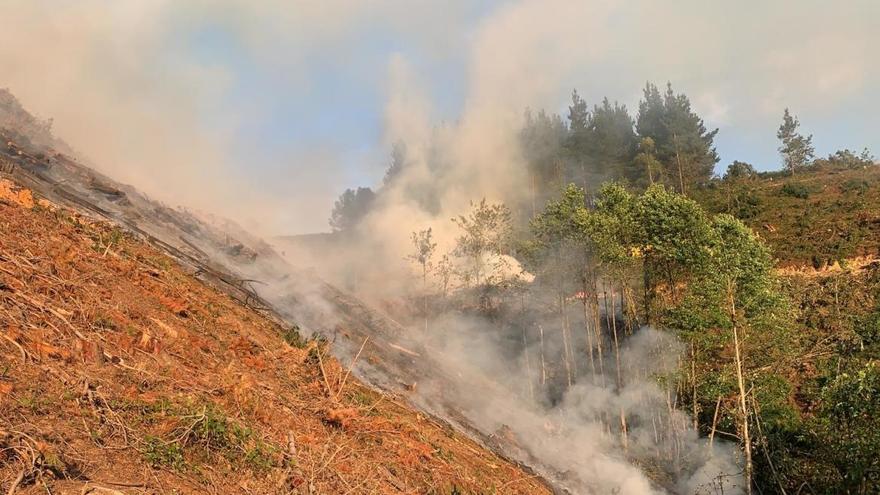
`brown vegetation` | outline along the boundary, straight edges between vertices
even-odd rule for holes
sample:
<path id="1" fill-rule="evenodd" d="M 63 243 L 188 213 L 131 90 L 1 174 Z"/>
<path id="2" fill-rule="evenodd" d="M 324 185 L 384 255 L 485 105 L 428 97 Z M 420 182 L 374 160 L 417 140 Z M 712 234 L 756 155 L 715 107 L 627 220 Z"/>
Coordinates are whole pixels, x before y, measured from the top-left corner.
<path id="1" fill-rule="evenodd" d="M 416 412 L 392 396 L 368 388 L 349 375 L 349 366 L 330 358 L 323 343 L 282 337 L 293 334 L 268 318 L 193 279 L 161 253 L 106 223 L 93 223 L 80 216 L 40 201 L 25 201 L 27 194 L 5 182 L 0 199 L 0 489 L 5 493 L 335 493 L 448 493 L 452 492 L 547 493 L 545 485 L 443 424 Z"/>

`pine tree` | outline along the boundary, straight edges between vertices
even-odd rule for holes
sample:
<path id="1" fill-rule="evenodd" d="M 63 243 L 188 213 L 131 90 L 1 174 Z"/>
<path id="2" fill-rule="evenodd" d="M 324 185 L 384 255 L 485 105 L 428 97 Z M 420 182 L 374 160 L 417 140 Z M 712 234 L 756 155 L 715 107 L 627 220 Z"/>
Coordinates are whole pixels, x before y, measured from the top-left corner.
<path id="1" fill-rule="evenodd" d="M 406 144 L 402 141 L 396 141 L 392 147 L 391 162 L 385 173 L 383 180 L 383 186 L 387 187 L 393 183 L 398 178 L 405 168 L 408 162 Z"/>
<path id="2" fill-rule="evenodd" d="M 525 116 L 525 125 L 520 134 L 520 143 L 529 173 L 529 201 L 524 205 L 520 206 L 526 210 L 521 217 L 530 218 L 534 216 L 546 201 L 560 189 L 560 184 L 564 177 L 562 169 L 563 147 L 568 131 L 560 116 L 548 114 L 543 110 L 535 114 L 527 110 Z"/>
<path id="3" fill-rule="evenodd" d="M 683 94 L 676 94 L 668 82 L 666 92 L 662 95 L 655 85 L 648 83 L 644 91 L 644 99 L 640 103 L 636 127 L 638 134 L 641 138 L 649 137 L 655 142 L 657 158 L 663 165 L 666 179 L 670 185 L 675 185 L 679 192 L 686 193 L 690 185 L 702 183 L 711 178 L 715 165 L 719 160 L 714 144 L 714 139 L 719 129 L 707 130 L 703 121 L 692 109 L 689 99 Z"/>
<path id="4" fill-rule="evenodd" d="M 377 195 L 368 187 L 360 187 L 356 190 L 352 189 L 347 189 L 336 201 L 329 220 L 329 224 L 334 232 L 342 232 L 349 231 L 355 228 L 360 222 L 370 211 Z"/>
<path id="5" fill-rule="evenodd" d="M 572 96 L 572 104 L 569 108 L 569 113 L 568 118 L 570 123 L 569 126 L 570 130 L 575 133 L 580 131 L 586 130 L 589 118 L 589 114 L 587 104 L 580 96 L 576 90 L 574 90 Z"/>
<path id="6" fill-rule="evenodd" d="M 630 181 L 637 181 L 644 174 L 643 170 L 634 168 L 633 160 L 636 150 L 638 141 L 633 128 L 634 123 L 625 106 L 617 103 L 611 104 L 606 97 L 600 105 L 596 105 L 589 116 L 588 127 L 588 147 L 592 163 L 602 182 L 609 180 L 617 180 L 626 179 Z"/>
<path id="7" fill-rule="evenodd" d="M 799 169 L 807 165 L 812 159 L 814 155 L 814 149 L 812 145 L 812 135 L 804 136 L 798 132 L 800 123 L 797 117 L 791 115 L 788 108 L 784 109 L 783 121 L 778 130 L 777 135 L 782 144 L 779 148 L 780 153 L 782 154 L 785 168 L 794 173 Z"/>

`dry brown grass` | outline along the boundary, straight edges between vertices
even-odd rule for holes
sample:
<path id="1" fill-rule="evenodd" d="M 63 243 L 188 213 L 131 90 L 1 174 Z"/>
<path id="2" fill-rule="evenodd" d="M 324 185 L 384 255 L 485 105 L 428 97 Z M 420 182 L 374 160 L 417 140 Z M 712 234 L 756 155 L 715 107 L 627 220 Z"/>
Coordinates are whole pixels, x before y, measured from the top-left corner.
<path id="1" fill-rule="evenodd" d="M 75 214 L 37 200 L 7 183 L 0 193 L 0 493 L 452 493 L 547 493 L 547 489 L 537 480 L 447 427 L 418 413 L 394 397 L 374 391 L 347 374 L 350 367 L 330 358 L 325 347 L 313 341 L 299 349 L 285 343 L 280 326 L 195 280 L 164 255 L 107 224 L 90 222 Z"/>

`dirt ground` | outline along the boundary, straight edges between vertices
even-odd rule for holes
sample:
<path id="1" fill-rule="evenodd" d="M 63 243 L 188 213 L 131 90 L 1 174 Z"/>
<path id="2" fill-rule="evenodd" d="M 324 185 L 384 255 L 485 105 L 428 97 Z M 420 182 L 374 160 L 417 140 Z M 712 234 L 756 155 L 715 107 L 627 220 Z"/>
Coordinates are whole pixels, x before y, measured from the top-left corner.
<path id="1" fill-rule="evenodd" d="M 542 482 L 437 421 L 416 412 L 398 398 L 369 389 L 347 373 L 351 363 L 336 362 L 321 342 L 301 340 L 295 332 L 193 279 L 166 256 L 109 224 L 91 221 L 41 200 L 0 178 L 0 493 L 100 494 L 291 493 L 550 493 Z"/>

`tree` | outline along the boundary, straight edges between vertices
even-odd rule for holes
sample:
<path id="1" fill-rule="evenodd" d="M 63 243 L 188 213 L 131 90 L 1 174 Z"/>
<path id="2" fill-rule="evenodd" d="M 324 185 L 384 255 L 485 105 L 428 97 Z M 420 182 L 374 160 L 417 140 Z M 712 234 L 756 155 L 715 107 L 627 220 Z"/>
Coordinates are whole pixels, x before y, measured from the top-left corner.
<path id="1" fill-rule="evenodd" d="M 569 113 L 568 117 L 569 123 L 569 129 L 574 133 L 586 130 L 588 126 L 589 114 L 587 104 L 575 89 L 572 94 L 572 103 L 569 107 Z"/>
<path id="2" fill-rule="evenodd" d="M 794 173 L 799 169 L 807 165 L 812 159 L 814 155 L 814 149 L 812 145 L 812 135 L 804 136 L 798 132 L 800 123 L 797 117 L 791 115 L 788 108 L 784 109 L 783 121 L 778 130 L 777 135 L 782 144 L 779 148 L 780 153 L 782 154 L 785 168 Z"/>
<path id="3" fill-rule="evenodd" d="M 736 160 L 729 165 L 723 179 L 726 181 L 742 179 L 750 179 L 757 176 L 757 172 L 751 164 Z"/>
<path id="4" fill-rule="evenodd" d="M 840 373 L 822 390 L 822 406 L 824 417 L 818 423 L 821 450 L 834 465 L 839 474 L 840 482 L 829 484 L 828 490 L 843 493 L 871 493 L 869 484 L 875 481 L 880 467 L 880 417 L 877 413 L 880 408 L 880 367 L 876 361 L 870 361 L 854 365 Z"/>
<path id="5" fill-rule="evenodd" d="M 576 182 L 586 189 L 590 181 L 588 170 L 592 170 L 595 166 L 590 157 L 590 124 L 591 116 L 587 104 L 575 89 L 572 94 L 572 103 L 569 107 L 568 120 L 568 132 L 564 141 L 564 149 L 566 160 L 565 172 L 560 168 L 558 175 L 559 181 L 554 193 L 561 191 L 566 183 L 570 181 Z"/>
<path id="6" fill-rule="evenodd" d="M 383 186 L 386 187 L 390 186 L 400 175 L 406 167 L 408 163 L 406 144 L 402 141 L 398 141 L 392 146 L 391 161 L 385 173 L 383 180 Z"/>
<path id="7" fill-rule="evenodd" d="M 663 164 L 666 178 L 676 185 L 679 192 L 686 194 L 689 185 L 705 182 L 712 176 L 715 165 L 719 160 L 713 141 L 719 129 L 707 130 L 703 121 L 692 109 L 689 99 L 683 94 L 676 94 L 668 82 L 666 92 L 662 95 L 655 85 L 647 83 L 644 93 L 644 98 L 640 103 L 636 126 L 637 132 L 640 138 L 650 137 L 655 143 L 658 160 Z"/>
<path id="8" fill-rule="evenodd" d="M 563 358 L 568 386 L 572 385 L 575 366 L 569 326 L 566 309 L 566 296 L 570 288 L 567 284 L 570 273 L 578 273 L 583 282 L 584 292 L 584 325 L 588 342 L 591 366 L 594 370 L 592 330 L 590 328 L 591 319 L 587 317 L 586 303 L 586 288 L 592 278 L 589 259 L 590 251 L 586 244 L 583 226 L 586 213 L 584 190 L 570 183 L 558 199 L 548 202 L 543 212 L 531 221 L 530 228 L 537 241 L 534 257 L 541 276 L 549 279 L 555 288 L 563 341 Z M 601 366 L 601 347 L 599 361 Z"/>
<path id="9" fill-rule="evenodd" d="M 504 204 L 489 204 L 484 197 L 478 204 L 471 203 L 471 211 L 466 215 L 461 215 L 451 220 L 462 230 L 453 253 L 457 256 L 466 259 L 469 265 L 462 274 L 466 283 L 472 282 L 476 286 L 493 283 L 498 270 L 502 268 L 501 256 L 505 251 L 511 237 L 511 212 Z M 492 273 L 486 274 L 486 261 L 493 261 Z"/>
<path id="10" fill-rule="evenodd" d="M 637 150 L 638 141 L 633 128 L 634 123 L 625 105 L 616 103 L 612 105 L 606 97 L 600 105 L 595 105 L 588 121 L 588 147 L 591 160 L 598 175 L 604 180 L 620 180 L 625 179 L 635 183 L 644 174 L 644 170 L 633 165 L 633 158 Z"/>
<path id="11" fill-rule="evenodd" d="M 329 220 L 329 224 L 334 232 L 342 232 L 349 231 L 356 227 L 360 222 L 370 211 L 375 201 L 376 195 L 369 187 L 358 187 L 357 190 L 347 189 L 336 201 Z"/>
<path id="12" fill-rule="evenodd" d="M 866 147 L 862 152 L 858 154 L 854 151 L 847 149 L 839 150 L 825 158 L 818 158 L 812 163 L 817 167 L 828 167 L 834 169 L 858 169 L 868 167 L 874 165 L 875 159 Z"/>
<path id="13" fill-rule="evenodd" d="M 656 147 L 653 139 L 649 137 L 645 137 L 640 140 L 635 157 L 633 161 L 636 167 L 644 170 L 642 178 L 647 176 L 649 185 L 653 185 L 656 181 L 662 181 L 661 177 L 662 165 L 656 157 Z"/>
<path id="14" fill-rule="evenodd" d="M 419 265 L 422 272 L 422 280 L 423 306 L 425 322 L 425 330 L 427 333 L 428 327 L 428 304 L 427 275 L 431 267 L 431 259 L 437 246 L 432 237 L 432 229 L 430 228 L 420 231 L 412 232 L 411 239 L 414 249 L 414 253 L 408 256 L 409 260 Z"/>
<path id="15" fill-rule="evenodd" d="M 584 227 L 586 235 L 590 238 L 595 254 L 599 262 L 598 267 L 602 281 L 606 318 L 610 319 L 610 325 L 614 346 L 616 370 L 616 382 L 618 389 L 623 389 L 624 385 L 621 369 L 620 346 L 620 338 L 617 325 L 616 294 L 620 294 L 621 306 L 625 311 L 627 325 L 630 331 L 637 325 L 636 306 L 634 300 L 632 279 L 640 266 L 641 256 L 640 251 L 641 230 L 637 216 L 636 198 L 619 184 L 610 183 L 603 186 L 597 197 L 595 209 L 587 215 Z M 628 444 L 626 410 L 621 406 L 620 412 L 621 437 L 625 449 Z M 610 305 L 608 298 L 610 291 Z"/>
<path id="16" fill-rule="evenodd" d="M 722 214 L 713 218 L 713 229 L 716 235 L 712 253 L 712 264 L 708 274 L 715 279 L 725 295 L 726 308 L 729 321 L 725 322 L 732 332 L 734 349 L 734 362 L 739 401 L 740 427 L 745 459 L 744 474 L 747 494 L 751 494 L 753 474 L 752 437 L 749 428 L 750 419 L 745 371 L 745 342 L 749 320 L 759 310 L 766 308 L 771 286 L 772 259 L 766 246 L 757 238 L 753 232 L 740 221 L 729 215 Z"/>
<path id="17" fill-rule="evenodd" d="M 561 182 L 564 178 L 562 167 L 563 144 L 568 132 L 564 123 L 558 115 L 551 115 L 541 111 L 535 114 L 527 110 L 525 116 L 525 123 L 520 135 L 520 143 L 524 159 L 528 168 L 529 184 L 529 205 L 524 205 L 527 211 L 522 214 L 522 218 L 530 218 L 535 216 L 539 208 L 554 194 L 559 190 Z"/>

